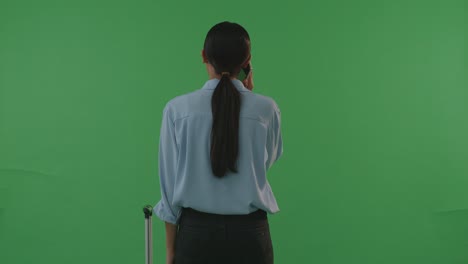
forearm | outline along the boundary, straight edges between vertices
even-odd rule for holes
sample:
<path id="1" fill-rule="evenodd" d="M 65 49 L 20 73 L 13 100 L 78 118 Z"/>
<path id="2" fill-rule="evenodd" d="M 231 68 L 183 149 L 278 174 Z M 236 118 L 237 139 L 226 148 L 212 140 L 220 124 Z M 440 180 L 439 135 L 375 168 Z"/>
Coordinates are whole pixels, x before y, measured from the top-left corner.
<path id="1" fill-rule="evenodd" d="M 174 254 L 175 250 L 175 242 L 177 230 L 177 225 L 167 222 L 165 222 L 166 236 L 166 246 L 167 254 L 169 255 Z"/>

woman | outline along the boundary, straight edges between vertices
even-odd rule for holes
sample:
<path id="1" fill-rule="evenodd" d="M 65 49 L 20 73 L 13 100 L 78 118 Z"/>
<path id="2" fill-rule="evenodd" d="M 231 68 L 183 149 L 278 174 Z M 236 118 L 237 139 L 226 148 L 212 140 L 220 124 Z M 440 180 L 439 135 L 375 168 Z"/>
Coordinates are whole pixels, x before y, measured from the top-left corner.
<path id="1" fill-rule="evenodd" d="M 238 24 L 225 21 L 214 26 L 208 32 L 201 55 L 208 71 L 209 79 L 201 89 L 174 98 L 165 105 L 159 144 L 159 168 L 161 192 L 161 199 L 152 210 L 166 224 L 167 263 L 184 264 L 273 263 L 273 249 L 267 214 L 273 214 L 279 211 L 275 198 L 266 177 L 266 172 L 282 154 L 282 139 L 280 129 L 280 111 L 273 98 L 253 93 L 252 70 L 244 81 L 237 79 L 239 72 L 250 64 L 250 37 L 244 28 Z"/>

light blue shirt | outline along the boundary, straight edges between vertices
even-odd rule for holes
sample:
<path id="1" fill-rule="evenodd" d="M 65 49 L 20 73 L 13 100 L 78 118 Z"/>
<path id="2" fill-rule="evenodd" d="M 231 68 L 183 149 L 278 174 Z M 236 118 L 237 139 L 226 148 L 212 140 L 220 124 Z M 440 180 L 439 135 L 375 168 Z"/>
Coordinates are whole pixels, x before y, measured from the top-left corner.
<path id="1" fill-rule="evenodd" d="M 239 127 L 239 154 L 237 163 L 238 173 L 229 172 L 222 178 L 217 178 L 212 174 L 210 159 L 210 135 L 212 123 L 211 96 L 219 81 L 217 78 L 207 80 L 202 88 L 186 94 L 178 96 L 169 101 L 164 107 L 159 144 L 159 168 L 161 199 L 154 207 L 153 211 L 161 220 L 174 224 L 178 224 L 182 207 L 190 207 L 199 211 L 217 214 L 247 214 L 261 208 L 271 214 L 280 211 L 266 175 L 267 171 L 282 154 L 282 140 L 280 128 L 280 110 L 274 100 L 270 97 L 254 93 L 247 89 L 239 79 L 231 80 L 241 95 L 241 105 Z"/>

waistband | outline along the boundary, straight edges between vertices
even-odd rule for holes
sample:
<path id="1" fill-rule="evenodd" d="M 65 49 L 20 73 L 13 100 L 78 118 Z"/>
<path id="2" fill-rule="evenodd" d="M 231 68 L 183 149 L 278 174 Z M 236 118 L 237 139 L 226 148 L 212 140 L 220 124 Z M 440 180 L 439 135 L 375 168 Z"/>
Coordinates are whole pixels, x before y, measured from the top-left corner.
<path id="1" fill-rule="evenodd" d="M 259 209 L 253 212 L 248 214 L 238 215 L 229 215 L 208 213 L 199 211 L 192 208 L 183 207 L 181 216 L 180 221 L 182 224 L 187 221 L 191 222 L 208 223 L 231 222 L 238 223 L 243 223 L 267 220 L 267 212 L 261 209 Z"/>

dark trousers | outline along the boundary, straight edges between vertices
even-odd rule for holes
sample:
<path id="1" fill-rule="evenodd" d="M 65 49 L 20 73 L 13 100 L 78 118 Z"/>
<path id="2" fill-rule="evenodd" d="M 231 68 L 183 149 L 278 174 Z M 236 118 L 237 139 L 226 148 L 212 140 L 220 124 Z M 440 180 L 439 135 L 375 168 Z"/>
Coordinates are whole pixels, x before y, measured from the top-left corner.
<path id="1" fill-rule="evenodd" d="M 175 244 L 175 264 L 252 264 L 273 264 L 273 248 L 267 215 L 262 209 L 246 215 L 224 215 L 205 213 L 189 208 L 183 208 L 178 227 Z"/>

